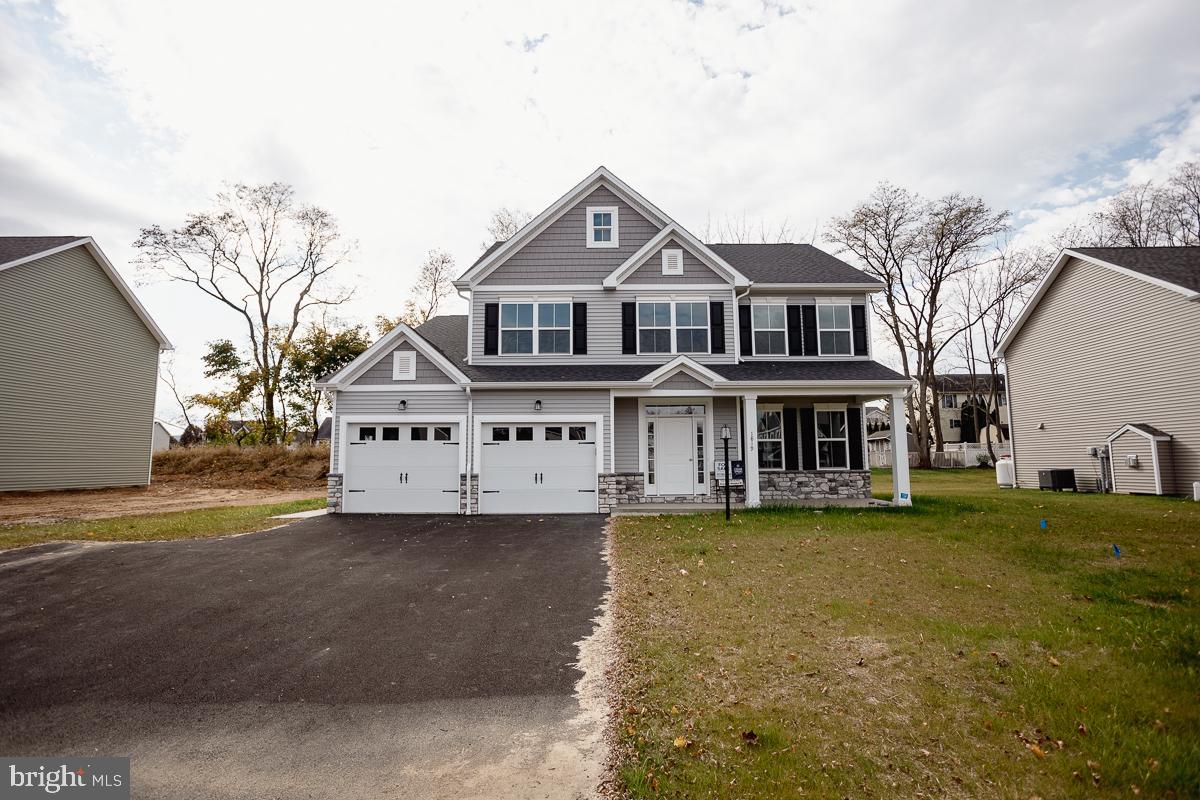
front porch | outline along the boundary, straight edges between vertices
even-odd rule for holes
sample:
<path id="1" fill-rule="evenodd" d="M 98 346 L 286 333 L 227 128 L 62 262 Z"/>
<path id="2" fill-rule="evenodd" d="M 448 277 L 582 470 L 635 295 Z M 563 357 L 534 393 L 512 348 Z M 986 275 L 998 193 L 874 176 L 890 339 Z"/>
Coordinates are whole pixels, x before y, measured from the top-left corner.
<path id="1" fill-rule="evenodd" d="M 731 482 L 731 501 L 749 507 L 764 505 L 867 505 L 872 503 L 871 475 L 867 461 L 864 403 L 877 398 L 867 395 L 734 393 L 678 382 L 673 387 L 640 394 L 613 392 L 612 470 L 598 476 L 601 512 L 678 507 L 702 509 L 724 506 L 725 444 L 734 478 Z M 911 503 L 906 469 L 897 477 L 894 503 L 906 505 Z M 903 396 L 892 407 L 903 409 Z M 898 447 L 907 445 L 902 436 Z"/>

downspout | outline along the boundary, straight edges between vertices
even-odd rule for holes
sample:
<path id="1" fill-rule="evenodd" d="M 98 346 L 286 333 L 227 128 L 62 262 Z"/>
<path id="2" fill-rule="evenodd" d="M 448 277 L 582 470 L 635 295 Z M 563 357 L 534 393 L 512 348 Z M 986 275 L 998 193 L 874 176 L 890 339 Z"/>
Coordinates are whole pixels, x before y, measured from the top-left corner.
<path id="1" fill-rule="evenodd" d="M 734 299 L 733 306 L 733 334 L 735 342 L 735 363 L 740 363 L 742 359 L 740 351 L 740 314 L 739 303 L 740 299 L 746 298 L 750 292 L 751 286 L 747 285 L 745 292 L 739 295 L 734 287 L 733 294 Z"/>
<path id="2" fill-rule="evenodd" d="M 464 296 L 462 288 L 455 288 L 459 297 L 467 302 L 468 310 L 467 348 L 466 359 L 466 364 L 470 365 L 472 361 L 473 325 L 473 301 L 471 295 Z"/>
<path id="3" fill-rule="evenodd" d="M 465 515 L 471 515 L 471 495 L 472 477 L 474 468 L 473 399 L 470 385 L 464 387 L 467 397 L 467 412 L 465 430 L 462 435 L 463 446 L 467 447 L 466 458 L 466 504 Z"/>

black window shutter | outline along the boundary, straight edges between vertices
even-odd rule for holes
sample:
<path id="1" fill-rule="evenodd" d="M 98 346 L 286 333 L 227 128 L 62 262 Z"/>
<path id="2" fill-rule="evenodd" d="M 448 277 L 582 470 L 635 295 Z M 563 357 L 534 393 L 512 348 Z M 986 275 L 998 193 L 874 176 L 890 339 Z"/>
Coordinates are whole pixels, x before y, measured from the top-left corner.
<path id="1" fill-rule="evenodd" d="M 784 407 L 783 411 L 784 459 L 784 470 L 794 471 L 799 469 L 799 442 L 797 434 L 797 413 L 795 408 Z"/>
<path id="2" fill-rule="evenodd" d="M 498 355 L 499 322 L 499 303 L 486 303 L 484 318 L 484 355 Z"/>
<path id="3" fill-rule="evenodd" d="M 816 305 L 806 305 L 802 307 L 803 317 L 803 354 L 806 356 L 814 356 L 818 355 Z"/>
<path id="4" fill-rule="evenodd" d="M 807 470 L 815 470 L 817 466 L 817 456 L 815 426 L 815 409 L 811 408 L 801 408 L 799 412 L 801 435 L 802 469 Z"/>
<path id="5" fill-rule="evenodd" d="M 622 354 L 637 354 L 636 302 L 622 302 Z"/>
<path id="6" fill-rule="evenodd" d="M 713 301 L 709 303 L 710 335 L 711 354 L 722 354 L 726 353 L 725 344 L 725 332 L 724 303 L 720 301 Z"/>
<path id="7" fill-rule="evenodd" d="M 573 354 L 587 354 L 587 304 L 583 302 L 577 302 L 573 304 L 572 317 L 572 348 Z"/>
<path id="8" fill-rule="evenodd" d="M 859 470 L 863 469 L 863 453 L 861 407 L 847 407 L 847 417 L 849 456 L 849 469 Z"/>
<path id="9" fill-rule="evenodd" d="M 868 351 L 865 306 L 860 305 L 851 305 L 852 326 L 853 352 L 855 356 L 866 356 Z"/>
<path id="10" fill-rule="evenodd" d="M 802 339 L 801 307 L 796 305 L 787 305 L 786 310 L 787 346 L 789 355 L 801 355 L 803 350 Z"/>
<path id="11" fill-rule="evenodd" d="M 751 315 L 751 309 L 749 305 L 740 305 L 738 308 L 740 345 L 741 356 L 753 355 L 752 340 Z"/>

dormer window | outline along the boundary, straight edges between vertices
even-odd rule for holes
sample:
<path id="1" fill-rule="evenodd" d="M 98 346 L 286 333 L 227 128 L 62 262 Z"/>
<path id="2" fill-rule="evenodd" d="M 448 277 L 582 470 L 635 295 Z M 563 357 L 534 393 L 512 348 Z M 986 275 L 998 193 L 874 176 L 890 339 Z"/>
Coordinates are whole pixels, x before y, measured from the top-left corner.
<path id="1" fill-rule="evenodd" d="M 591 248 L 615 248 L 619 246 L 618 207 L 587 207 L 587 230 L 586 247 Z"/>

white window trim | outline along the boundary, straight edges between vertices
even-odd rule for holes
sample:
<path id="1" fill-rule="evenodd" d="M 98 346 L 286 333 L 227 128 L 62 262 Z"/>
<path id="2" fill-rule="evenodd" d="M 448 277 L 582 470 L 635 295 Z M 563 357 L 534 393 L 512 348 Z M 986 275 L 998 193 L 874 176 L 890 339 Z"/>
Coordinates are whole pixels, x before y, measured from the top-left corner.
<path id="1" fill-rule="evenodd" d="M 786 299 L 779 298 L 751 302 L 751 349 L 754 356 L 778 356 L 782 354 L 768 353 L 758 353 L 755 340 L 754 310 L 755 306 L 780 306 L 784 308 L 783 332 L 785 349 L 782 355 L 786 357 L 791 357 L 788 338 Z M 779 330 L 774 328 L 767 328 L 763 331 L 774 331 Z"/>
<path id="2" fill-rule="evenodd" d="M 416 357 L 417 353 L 414 351 L 402 351 L 398 350 L 393 352 L 393 364 L 392 377 L 394 381 L 416 381 Z"/>
<path id="3" fill-rule="evenodd" d="M 704 410 L 704 435 L 705 481 L 694 483 L 694 495 L 706 495 L 710 493 L 708 475 L 712 470 L 715 456 L 713 406 L 713 398 L 692 396 L 648 397 L 643 396 L 638 398 L 639 433 L 639 470 L 645 482 L 645 495 L 650 496 L 658 496 L 657 485 L 649 483 L 648 460 L 648 422 L 650 418 L 646 412 L 646 405 L 683 405 L 702 406 Z M 692 415 L 677 415 L 668 418 L 680 418 L 693 420 L 691 446 L 695 449 L 695 420 L 698 414 Z"/>
<path id="4" fill-rule="evenodd" d="M 847 332 L 849 340 L 849 351 L 845 353 L 831 353 L 827 355 L 850 357 L 854 357 L 854 345 L 852 303 L 839 299 L 835 301 L 819 301 L 816 306 L 817 340 L 818 356 L 825 356 L 821 342 L 823 332 Z M 838 327 L 832 327 L 828 328 L 822 327 L 820 310 L 822 306 L 843 306 L 847 308 L 848 326 L 844 328 Z"/>
<path id="5" fill-rule="evenodd" d="M 784 406 L 780 404 L 757 404 L 756 409 L 757 415 L 766 412 L 778 412 L 780 416 L 780 434 L 779 439 L 764 439 L 759 436 L 757 425 L 757 419 L 754 433 L 756 444 L 756 459 L 761 452 L 761 441 L 779 441 L 781 446 L 781 461 L 779 467 L 764 467 L 760 464 L 758 468 L 760 472 L 779 472 L 786 471 L 787 457 L 787 440 L 783 417 Z"/>
<path id="6" fill-rule="evenodd" d="M 680 276 L 684 275 L 684 251 L 680 248 L 664 248 L 661 255 L 662 261 L 662 274 L 668 276 Z M 678 260 L 676 269 L 670 266 L 670 256 L 675 256 Z"/>
<path id="7" fill-rule="evenodd" d="M 816 467 L 818 471 L 850 471 L 849 430 L 848 407 L 846 403 L 825 403 L 823 404 L 814 404 L 814 423 L 813 427 L 814 437 L 814 447 L 817 460 Z M 830 438 L 821 436 L 819 423 L 816 418 L 816 414 L 821 411 L 841 412 L 844 416 L 844 425 L 846 433 L 845 437 L 836 437 Z M 820 461 L 820 444 L 823 440 L 834 442 L 841 441 L 845 442 L 846 467 L 822 467 Z"/>
<path id="8" fill-rule="evenodd" d="M 618 218 L 619 210 L 617 206 L 590 206 L 586 208 L 585 245 L 587 249 L 607 249 L 619 247 L 619 222 Z M 603 242 L 594 242 L 594 213 L 611 213 L 612 229 L 611 241 Z"/>
<path id="9" fill-rule="evenodd" d="M 534 355 L 541 355 L 539 344 L 539 333 L 541 329 L 539 323 L 539 306 L 543 304 L 552 305 L 560 305 L 564 304 L 568 306 L 568 322 L 566 328 L 570 342 L 570 347 L 566 353 L 553 352 L 547 355 L 568 356 L 573 354 L 573 321 L 574 305 L 571 298 L 549 298 L 539 297 L 498 301 L 500 306 L 499 312 L 497 352 L 499 356 L 519 357 Z M 508 305 L 532 305 L 532 327 L 505 328 L 503 324 L 503 306 Z M 532 349 L 531 353 L 505 352 L 503 348 L 504 330 L 532 330 Z M 563 331 L 563 327 L 549 327 L 544 330 Z"/>
<path id="10" fill-rule="evenodd" d="M 637 355 L 677 355 L 694 356 L 711 355 L 712 347 L 712 332 L 711 307 L 709 299 L 705 298 L 677 298 L 667 299 L 657 298 L 637 299 L 635 304 L 637 351 Z M 668 330 L 666 326 L 641 326 L 640 321 L 640 307 L 644 304 L 666 304 L 670 306 L 670 351 L 641 351 L 641 330 Z M 702 326 L 692 325 L 681 327 L 686 330 L 695 330 L 702 329 L 708 332 L 706 351 L 678 351 L 677 332 L 681 328 L 677 324 L 677 308 L 678 304 L 704 304 L 708 323 Z"/>

